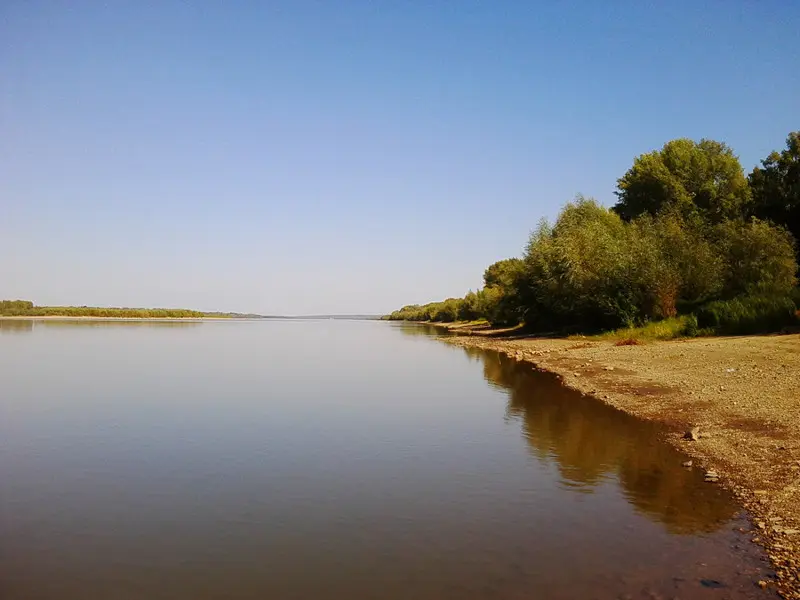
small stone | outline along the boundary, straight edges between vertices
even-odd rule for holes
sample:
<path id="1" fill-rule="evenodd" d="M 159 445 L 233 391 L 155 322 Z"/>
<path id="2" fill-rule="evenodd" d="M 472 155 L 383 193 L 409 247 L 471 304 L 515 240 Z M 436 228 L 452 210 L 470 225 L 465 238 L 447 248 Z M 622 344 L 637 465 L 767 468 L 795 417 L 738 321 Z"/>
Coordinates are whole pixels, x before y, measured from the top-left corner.
<path id="1" fill-rule="evenodd" d="M 755 490 L 753 493 L 756 495 L 766 495 L 768 491 L 764 490 Z"/>
<path id="2" fill-rule="evenodd" d="M 698 441 L 701 436 L 699 427 L 694 427 L 683 435 L 684 439 L 694 441 Z"/>
<path id="3" fill-rule="evenodd" d="M 574 375 L 572 376 L 576 377 L 580 377 L 580 373 L 576 372 L 572 374 Z"/>
<path id="4" fill-rule="evenodd" d="M 693 463 L 694 462 L 690 460 L 682 463 L 682 466 L 688 468 L 692 467 Z"/>
<path id="5" fill-rule="evenodd" d="M 758 582 L 758 586 L 762 589 L 765 589 L 768 585 L 768 583 L 767 582 L 763 580 L 759 580 Z"/>
<path id="6" fill-rule="evenodd" d="M 763 530 L 764 528 L 765 530 L 765 524 L 763 521 L 759 521 L 755 523 L 756 527 Z"/>
<path id="7" fill-rule="evenodd" d="M 607 366 L 603 368 L 605 369 L 603 370 L 608 371 L 613 371 L 615 368 L 612 366 Z"/>
<path id="8" fill-rule="evenodd" d="M 800 529 L 789 528 L 787 529 L 783 529 L 783 533 L 786 535 L 795 535 L 799 533 L 800 533 Z"/>

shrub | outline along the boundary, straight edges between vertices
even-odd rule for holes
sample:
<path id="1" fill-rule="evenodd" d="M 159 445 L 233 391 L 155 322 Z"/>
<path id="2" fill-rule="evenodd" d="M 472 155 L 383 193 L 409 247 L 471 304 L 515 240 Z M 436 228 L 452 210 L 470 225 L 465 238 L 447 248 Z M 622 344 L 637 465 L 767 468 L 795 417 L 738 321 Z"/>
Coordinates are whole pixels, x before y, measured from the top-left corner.
<path id="1" fill-rule="evenodd" d="M 736 298 L 731 300 L 712 302 L 700 308 L 696 313 L 698 327 L 702 329 L 711 328 L 717 333 L 730 335 L 759 333 L 779 330 L 797 322 L 796 307 L 792 299 L 787 296 L 772 297 L 752 296 Z"/>
<path id="2" fill-rule="evenodd" d="M 682 329 L 682 333 L 684 337 L 696 337 L 700 334 L 700 329 L 697 317 L 693 314 L 686 316 L 683 323 Z"/>
<path id="3" fill-rule="evenodd" d="M 795 287 L 790 293 L 790 297 L 793 301 L 797 310 L 800 310 L 800 287 Z"/>

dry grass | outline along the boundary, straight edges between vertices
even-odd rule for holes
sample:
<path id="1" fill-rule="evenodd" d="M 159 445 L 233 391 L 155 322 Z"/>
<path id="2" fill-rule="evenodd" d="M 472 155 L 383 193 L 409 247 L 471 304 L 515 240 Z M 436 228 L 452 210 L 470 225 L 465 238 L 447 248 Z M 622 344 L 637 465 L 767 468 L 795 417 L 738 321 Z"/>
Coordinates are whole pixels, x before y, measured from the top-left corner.
<path id="1" fill-rule="evenodd" d="M 641 345 L 643 342 L 639 339 L 631 337 L 618 340 L 613 344 L 616 346 L 630 346 Z"/>

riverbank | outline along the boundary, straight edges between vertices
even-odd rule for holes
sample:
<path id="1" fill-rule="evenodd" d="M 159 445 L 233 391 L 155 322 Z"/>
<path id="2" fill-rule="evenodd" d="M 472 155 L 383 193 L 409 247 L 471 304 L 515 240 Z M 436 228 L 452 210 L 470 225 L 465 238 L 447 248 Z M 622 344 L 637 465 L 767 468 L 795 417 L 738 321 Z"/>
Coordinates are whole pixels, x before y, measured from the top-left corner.
<path id="1" fill-rule="evenodd" d="M 715 472 L 719 479 L 708 484 L 729 487 L 753 517 L 752 539 L 766 548 L 778 576 L 776 587 L 785 598 L 800 599 L 800 389 L 800 335 L 703 338 L 638 345 L 616 345 L 610 341 L 584 339 L 501 338 L 479 335 L 452 335 L 441 338 L 448 343 L 498 351 L 559 375 L 566 385 L 641 418 L 658 421 L 666 426 L 668 441 L 693 458 L 693 467 Z"/>
<path id="2" fill-rule="evenodd" d="M 29 321 L 173 321 L 189 322 L 196 321 L 205 321 L 228 320 L 242 319 L 244 317 L 113 317 L 91 316 L 61 316 L 57 315 L 39 316 L 6 316 L 0 315 L 0 320 Z"/>

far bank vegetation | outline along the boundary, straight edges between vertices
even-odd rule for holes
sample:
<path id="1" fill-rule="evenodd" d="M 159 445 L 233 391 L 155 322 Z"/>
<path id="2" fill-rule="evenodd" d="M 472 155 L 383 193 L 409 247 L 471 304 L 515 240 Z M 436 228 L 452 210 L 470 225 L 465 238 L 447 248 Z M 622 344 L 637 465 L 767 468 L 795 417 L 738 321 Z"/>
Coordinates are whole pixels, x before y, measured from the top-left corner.
<path id="1" fill-rule="evenodd" d="M 185 309 L 108 308 L 104 307 L 72 306 L 36 306 L 33 302 L 25 300 L 0 300 L 0 316 L 36 317 L 59 316 L 65 317 L 124 318 L 198 318 L 210 315 L 208 313 Z"/>

